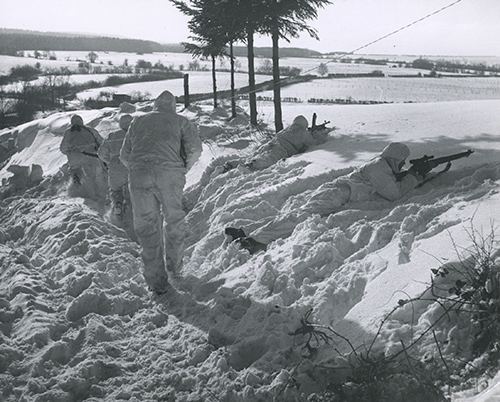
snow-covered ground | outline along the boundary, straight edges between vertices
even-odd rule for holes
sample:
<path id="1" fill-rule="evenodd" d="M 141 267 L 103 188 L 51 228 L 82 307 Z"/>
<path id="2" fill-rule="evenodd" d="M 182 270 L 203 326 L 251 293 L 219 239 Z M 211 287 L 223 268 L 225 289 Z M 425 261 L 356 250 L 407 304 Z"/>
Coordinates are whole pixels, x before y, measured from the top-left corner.
<path id="1" fill-rule="evenodd" d="M 347 352 L 346 344 L 338 337 L 332 345 L 322 344 L 313 358 L 301 358 L 304 338 L 291 336 L 310 307 L 314 323 L 334 328 L 357 347 L 373 338 L 382 319 L 402 299 L 416 297 L 430 284 L 431 269 L 460 260 L 459 251 L 472 246 L 470 232 L 487 234 L 500 208 L 500 99 L 416 104 L 351 106 L 287 105 L 283 111 L 287 124 L 298 114 L 330 120 L 337 128 L 326 143 L 262 171 L 250 173 L 237 169 L 218 175 L 205 167 L 217 156 L 250 153 L 261 134 L 247 128 L 244 120 L 228 124 L 225 110 L 210 111 L 207 105 L 195 106 L 183 113 L 200 124 L 204 142 L 204 156 L 189 174 L 185 197 L 189 204 L 187 250 L 181 275 L 173 280 L 174 290 L 164 298 L 151 299 L 142 280 L 139 246 L 127 239 L 125 232 L 105 221 L 101 206 L 66 196 L 64 180 L 56 173 L 65 160 L 57 149 L 70 115 L 61 113 L 16 128 L 19 145 L 24 149 L 13 157 L 10 164 L 40 164 L 53 178 L 24 195 L 0 202 L 0 390 L 5 401 L 129 400 L 134 401 L 234 401 L 305 400 L 310 393 L 320 391 L 328 380 L 321 369 L 334 361 L 334 348 Z M 227 240 L 222 229 L 231 225 L 251 231 L 276 216 L 298 209 L 318 186 L 343 174 L 373 157 L 390 141 L 407 142 L 414 158 L 423 154 L 439 156 L 474 149 L 475 154 L 454 163 L 450 171 L 395 202 L 382 200 L 352 204 L 330 216 L 313 215 L 297 226 L 291 236 L 271 243 L 267 251 L 252 255 Z M 421 333 L 439 312 L 433 303 L 424 303 L 404 308 L 384 325 L 377 347 L 395 350 L 414 333 Z M 447 343 L 439 353 L 450 362 L 471 340 L 466 324 L 436 325 L 435 336 Z M 81 112 L 84 120 L 105 135 L 117 127 L 117 109 Z M 426 336 L 415 348 L 415 354 L 438 356 L 433 341 Z M 500 397 L 496 378 L 480 397 L 467 401 L 490 401 Z M 269 123 L 273 105 L 259 104 L 260 118 Z M 6 165 L 0 172 L 0 177 L 9 176 Z M 471 391 L 453 398 L 469 398 Z M 481 382 L 476 392 L 488 387 Z"/>
<path id="2" fill-rule="evenodd" d="M 76 85 L 83 84 L 92 81 L 99 82 L 103 82 L 111 76 L 115 76 L 126 77 L 133 74 L 71 74 L 67 79 L 69 84 Z M 3 90 L 7 91 L 22 91 L 22 84 L 19 82 L 3 86 Z M 37 79 L 29 82 L 31 86 L 38 86 L 42 85 L 46 83 L 47 78 L 42 76 Z"/>
<path id="3" fill-rule="evenodd" d="M 78 99 L 84 100 L 90 98 L 97 98 L 101 92 L 114 92 L 124 94 L 132 94 L 135 92 L 149 93 L 151 97 L 156 97 L 163 91 L 168 90 L 176 96 L 182 96 L 184 93 L 184 84 L 183 77 L 179 79 L 175 79 L 135 83 L 125 84 L 116 86 L 91 89 L 81 92 L 77 94 Z M 212 93 L 211 71 L 202 71 L 194 72 L 189 72 L 189 81 L 190 93 L 194 94 L 207 93 Z M 221 91 L 230 89 L 230 73 L 224 72 L 217 72 L 217 88 Z M 241 73 L 235 73 L 235 82 L 236 88 L 243 87 L 248 85 L 248 75 Z M 256 83 L 267 81 L 271 80 L 271 76 L 258 74 L 256 77 Z"/>
<path id="4" fill-rule="evenodd" d="M 443 101 L 466 100 L 500 99 L 500 77 L 468 78 L 396 78 L 387 77 L 383 78 L 322 79 L 288 86 L 282 89 L 282 97 L 296 97 L 305 102 L 311 98 L 334 99 L 338 98 L 345 99 L 350 97 L 355 100 L 369 100 L 383 102 L 438 102 Z M 272 91 L 266 91 L 258 95 L 272 96 Z"/>
<path id="5" fill-rule="evenodd" d="M 366 73 L 381 69 L 384 73 L 397 75 L 412 74 L 426 71 L 410 68 L 392 67 L 388 65 L 376 65 L 332 62 L 325 58 L 313 58 L 283 57 L 280 64 L 285 67 L 296 67 L 301 68 L 303 72 L 309 71 L 316 75 L 315 69 L 322 63 L 328 62 L 328 69 L 330 73 Z M 104 70 L 127 63 L 133 67 L 140 59 L 153 63 L 161 62 L 165 66 L 183 67 L 187 69 L 189 64 L 195 60 L 189 53 L 179 53 L 161 52 L 141 54 L 122 52 L 107 52 L 97 51 L 98 57 L 94 65 Z M 26 64 L 34 65 L 39 62 L 45 68 L 53 68 L 66 67 L 75 72 L 78 68 L 78 62 L 87 60 L 88 51 L 54 51 L 57 60 L 36 59 L 32 57 L 19 57 L 0 55 L 0 74 L 5 74 L 14 66 Z M 417 58 L 416 56 L 396 56 L 386 55 L 382 57 L 378 56 L 354 55 L 353 58 L 361 57 L 378 58 L 411 62 Z M 247 71 L 247 57 L 235 57 L 239 71 Z M 229 68 L 228 58 L 217 60 L 217 69 Z M 198 59 L 199 65 L 211 69 L 211 60 Z M 487 58 L 479 60 L 488 64 L 495 64 L 496 60 Z M 264 63 L 262 58 L 256 58 L 256 69 Z M 478 61 L 473 58 L 465 57 L 463 61 Z M 33 51 L 26 51 L 26 55 L 33 55 Z"/>
<path id="6" fill-rule="evenodd" d="M 405 74 L 415 74 L 424 70 L 409 68 L 391 67 L 388 65 L 375 65 L 332 62 L 328 59 L 316 58 L 281 57 L 280 62 L 281 66 L 286 67 L 298 67 L 304 72 L 309 71 L 313 74 L 316 74 L 315 68 L 319 67 L 319 64 L 328 62 L 328 69 L 330 73 L 368 73 L 374 70 L 381 70 L 386 73 L 398 75 Z M 104 67 L 110 62 L 114 65 L 122 65 L 126 59 L 129 65 L 135 65 L 138 60 L 143 60 L 153 63 L 160 62 L 166 66 L 172 65 L 176 68 L 182 67 L 187 68 L 189 64 L 195 60 L 189 53 L 181 53 L 159 52 L 142 54 L 115 52 L 96 52 L 98 56 L 97 62 L 104 62 Z M 82 60 L 86 60 L 88 52 L 78 51 L 55 51 L 58 60 L 66 60 L 71 61 Z M 237 64 L 242 71 L 248 71 L 246 57 L 236 57 L 235 60 Z M 229 68 L 229 62 L 227 58 L 217 60 L 217 68 Z M 208 69 L 212 68 L 210 59 L 198 59 L 199 64 Z M 264 64 L 264 58 L 258 57 L 255 64 L 257 69 Z M 385 56 L 393 60 L 399 60 L 398 55 L 393 59 L 392 56 Z M 413 56 L 413 58 L 409 57 L 409 61 L 414 61 L 417 57 Z M 352 58 L 363 57 L 363 55 L 356 55 Z"/>
<path id="7" fill-rule="evenodd" d="M 66 67 L 75 72 L 78 68 L 78 62 L 74 61 L 58 60 L 36 59 L 36 58 L 21 57 L 2 55 L 0 55 L 0 74 L 4 75 L 9 73 L 11 68 L 18 66 L 27 65 L 35 66 L 39 62 L 42 68 L 55 69 Z"/>

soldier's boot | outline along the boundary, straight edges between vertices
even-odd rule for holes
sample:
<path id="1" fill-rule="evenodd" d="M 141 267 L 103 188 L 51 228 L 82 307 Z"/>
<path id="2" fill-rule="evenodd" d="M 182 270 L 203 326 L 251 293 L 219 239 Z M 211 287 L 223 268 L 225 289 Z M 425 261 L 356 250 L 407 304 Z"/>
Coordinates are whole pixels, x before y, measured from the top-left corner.
<path id="1" fill-rule="evenodd" d="M 249 251 L 250 254 L 254 254 L 260 251 L 266 251 L 267 247 L 267 245 L 259 242 L 254 239 L 251 237 L 243 237 L 236 240 L 241 246 L 243 248 Z"/>
<path id="2" fill-rule="evenodd" d="M 238 239 L 246 237 L 246 235 L 242 228 L 227 227 L 226 229 L 225 227 L 225 234 L 231 237 L 232 238 L 231 241 L 234 241 Z"/>

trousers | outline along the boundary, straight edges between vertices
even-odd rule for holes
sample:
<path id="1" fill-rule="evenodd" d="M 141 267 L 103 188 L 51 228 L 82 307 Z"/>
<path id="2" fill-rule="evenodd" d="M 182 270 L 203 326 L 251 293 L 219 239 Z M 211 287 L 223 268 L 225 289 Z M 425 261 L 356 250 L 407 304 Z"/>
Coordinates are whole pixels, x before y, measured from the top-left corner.
<path id="1" fill-rule="evenodd" d="M 129 171 L 129 187 L 132 204 L 135 233 L 142 248 L 142 257 L 144 264 L 144 278 L 152 290 L 163 291 L 168 283 L 166 268 L 172 271 L 176 271 L 181 267 L 184 250 L 185 226 L 185 213 L 182 206 L 182 198 L 185 181 L 185 168 L 167 168 L 160 166 L 151 166 L 142 168 L 135 168 Z"/>

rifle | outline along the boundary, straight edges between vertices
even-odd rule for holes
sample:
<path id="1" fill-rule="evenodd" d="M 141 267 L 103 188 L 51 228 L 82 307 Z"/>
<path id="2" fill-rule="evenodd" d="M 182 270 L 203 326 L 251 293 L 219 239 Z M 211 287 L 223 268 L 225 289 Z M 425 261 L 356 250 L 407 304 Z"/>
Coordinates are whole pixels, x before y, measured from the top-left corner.
<path id="1" fill-rule="evenodd" d="M 105 170 L 108 170 L 108 167 L 106 163 L 100 159 L 98 155 L 89 152 L 83 151 L 81 151 L 81 153 L 87 156 L 93 157 L 98 159 L 102 164 L 104 166 Z"/>
<path id="2" fill-rule="evenodd" d="M 415 173 L 423 177 L 425 177 L 429 171 L 442 164 L 447 163 L 451 165 L 451 161 L 459 159 L 470 156 L 474 151 L 469 149 L 467 151 L 442 157 L 434 158 L 434 156 L 429 156 L 425 155 L 422 157 L 417 159 L 413 159 L 409 161 L 412 166 L 408 170 L 400 172 L 395 175 L 397 181 L 401 181 L 405 176 L 411 173 Z"/>

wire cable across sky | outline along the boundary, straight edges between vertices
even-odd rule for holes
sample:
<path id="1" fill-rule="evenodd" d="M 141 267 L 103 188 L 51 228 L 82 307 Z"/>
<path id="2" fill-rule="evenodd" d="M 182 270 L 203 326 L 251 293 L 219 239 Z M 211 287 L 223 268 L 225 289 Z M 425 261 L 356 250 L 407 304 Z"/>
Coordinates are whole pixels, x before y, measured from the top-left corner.
<path id="1" fill-rule="evenodd" d="M 442 12 L 454 6 L 463 1 L 464 0 L 456 0 L 426 15 L 403 26 L 395 30 L 359 47 L 349 52 L 344 53 L 338 58 L 329 60 L 322 64 L 326 65 L 336 61 L 361 50 L 396 34 L 405 30 L 417 24 Z M 302 74 L 306 74 L 315 70 L 320 66 L 316 66 L 302 73 Z M 248 93 L 257 93 L 258 89 L 253 91 L 249 91 Z M 278 81 L 280 83 L 286 80 L 286 78 Z"/>

